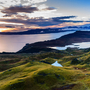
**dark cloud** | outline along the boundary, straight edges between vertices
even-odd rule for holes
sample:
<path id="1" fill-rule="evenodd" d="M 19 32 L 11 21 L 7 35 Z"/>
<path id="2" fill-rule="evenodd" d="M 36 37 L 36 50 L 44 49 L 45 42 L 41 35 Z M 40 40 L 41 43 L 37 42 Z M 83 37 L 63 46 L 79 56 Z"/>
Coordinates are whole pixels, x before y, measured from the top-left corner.
<path id="1" fill-rule="evenodd" d="M 30 25 L 43 26 L 47 26 L 56 25 L 67 22 L 71 22 L 75 23 L 82 22 L 84 21 L 80 21 L 68 20 L 63 20 L 67 18 L 70 19 L 68 18 L 73 18 L 76 16 L 66 16 L 64 17 L 59 17 L 53 18 L 45 19 L 41 17 L 40 18 L 28 19 L 25 20 L 21 18 L 16 19 L 12 18 L 14 19 L 0 19 L 0 21 L 8 22 L 9 24 L 9 22 L 12 23 L 21 23 L 25 25 Z"/>
<path id="2" fill-rule="evenodd" d="M 41 10 L 54 10 L 56 8 L 52 7 L 49 7 L 47 8 Z"/>
<path id="3" fill-rule="evenodd" d="M 66 19 L 75 18 L 77 16 L 62 16 L 64 17 L 59 17 L 51 18 L 55 21 L 57 21 L 61 19 Z"/>
<path id="4" fill-rule="evenodd" d="M 32 19 L 28 19 L 26 20 L 20 19 L 0 19 L 0 21 L 8 22 L 13 23 L 21 23 L 27 25 L 34 25 L 43 26 L 54 25 L 56 23 L 52 22 L 53 21 L 49 19 L 45 19 L 39 18 L 38 19 L 36 18 Z M 53 25 L 53 23 L 54 23 L 54 24 Z"/>
<path id="5" fill-rule="evenodd" d="M 3 2 L 0 2 L 0 4 L 3 4 Z"/>
<path id="6" fill-rule="evenodd" d="M 85 21 L 80 21 L 68 20 L 62 20 L 58 19 L 60 20 L 55 20 L 53 21 L 62 23 L 69 22 L 73 22 L 74 23 L 83 22 Z M 90 22 L 90 21 L 89 20 L 89 22 Z"/>
<path id="7" fill-rule="evenodd" d="M 26 6 L 12 6 L 14 7 L 5 8 L 2 10 L 1 11 L 1 12 L 7 14 L 3 16 L 6 17 L 10 17 L 14 14 L 17 15 L 17 14 L 22 12 L 27 13 L 34 13 L 32 12 L 36 11 L 49 10 L 54 10 L 55 8 L 54 7 L 50 7 L 40 10 L 37 8 L 39 7 Z"/>
<path id="8" fill-rule="evenodd" d="M 8 15 L 13 14 L 17 14 L 19 12 L 32 13 L 35 11 L 38 11 L 38 8 L 37 7 L 25 6 L 16 6 L 12 7 L 6 8 L 0 12 L 5 13 Z"/>
<path id="9" fill-rule="evenodd" d="M 2 17 L 11 17 L 13 15 L 11 14 L 7 14 Z"/>
<path id="10" fill-rule="evenodd" d="M 7 28 L 16 28 L 13 26 L 4 26 Z"/>
<path id="11" fill-rule="evenodd" d="M 8 24 L 10 23 L 6 24 L 0 24 L 0 28 L 18 28 L 25 27 L 23 25 L 13 24 Z"/>
<path id="12" fill-rule="evenodd" d="M 75 18 L 77 16 L 65 16 L 61 17 L 56 17 L 51 19 L 55 22 L 65 23 L 63 22 L 72 22 L 75 23 L 82 22 L 84 21 L 80 21 L 68 20 L 63 20 L 66 19 Z M 89 22 L 90 22 L 90 21 L 89 20 Z"/>

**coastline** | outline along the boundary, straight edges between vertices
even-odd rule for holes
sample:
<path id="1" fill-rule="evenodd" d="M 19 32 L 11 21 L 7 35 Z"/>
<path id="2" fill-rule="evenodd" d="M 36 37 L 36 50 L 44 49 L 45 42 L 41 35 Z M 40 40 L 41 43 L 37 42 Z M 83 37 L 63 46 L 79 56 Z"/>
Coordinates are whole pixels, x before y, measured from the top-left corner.
<path id="1" fill-rule="evenodd" d="M 42 48 L 55 47 L 59 46 L 62 47 L 66 45 L 71 45 L 73 43 L 88 42 L 90 41 L 90 31 L 76 31 L 76 32 L 71 34 L 65 35 L 57 39 L 50 40 L 46 41 L 38 42 L 30 44 L 27 44 L 19 51 L 16 53 L 25 52 L 30 52 L 31 50 L 35 50 L 31 48 L 39 48 L 39 50 L 42 46 Z"/>
<path id="2" fill-rule="evenodd" d="M 47 52 L 50 51 L 59 51 L 59 50 L 48 48 L 49 47 L 62 47 L 67 45 L 71 45 L 73 43 L 88 42 L 90 41 L 90 31 L 75 31 L 77 32 L 73 33 L 62 36 L 59 38 L 51 40 L 44 41 L 32 43 L 30 45 L 29 43 L 25 45 L 22 49 L 16 52 L 4 52 L 0 53 L 1 54 L 8 54 L 23 53 L 37 53 L 41 51 Z"/>

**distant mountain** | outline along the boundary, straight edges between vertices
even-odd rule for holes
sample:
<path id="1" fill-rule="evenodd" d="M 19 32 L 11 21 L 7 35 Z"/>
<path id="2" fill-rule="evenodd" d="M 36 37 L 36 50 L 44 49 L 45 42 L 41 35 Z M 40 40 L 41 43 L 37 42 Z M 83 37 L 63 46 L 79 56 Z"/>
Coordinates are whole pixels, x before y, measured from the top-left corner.
<path id="1" fill-rule="evenodd" d="M 34 29 L 26 31 L 20 32 L 0 32 L 1 35 L 17 35 L 30 34 L 39 34 L 52 33 L 64 32 L 66 31 L 62 29 L 64 28 L 52 28 L 54 29 L 50 28 L 46 28 L 48 29 Z"/>
<path id="2" fill-rule="evenodd" d="M 90 24 L 86 24 L 84 25 L 80 25 L 78 26 L 85 27 L 90 27 Z"/>
<path id="3" fill-rule="evenodd" d="M 53 33 L 63 32 L 70 31 L 81 31 L 79 30 L 83 31 L 87 31 L 90 30 L 90 24 L 85 24 L 85 25 L 71 26 L 69 26 L 61 28 L 53 28 L 39 29 L 34 29 L 26 31 L 18 32 L 0 32 L 1 35 L 18 35 L 31 34 L 40 34 Z"/>
<path id="4" fill-rule="evenodd" d="M 84 25 L 73 26 L 69 26 L 64 29 L 90 29 L 90 24 L 86 24 Z"/>

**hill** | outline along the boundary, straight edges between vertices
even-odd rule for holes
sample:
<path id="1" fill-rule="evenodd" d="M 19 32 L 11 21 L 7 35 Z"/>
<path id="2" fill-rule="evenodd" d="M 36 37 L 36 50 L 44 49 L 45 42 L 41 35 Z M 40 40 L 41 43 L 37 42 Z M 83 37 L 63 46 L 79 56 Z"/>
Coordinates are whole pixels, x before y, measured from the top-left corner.
<path id="1" fill-rule="evenodd" d="M 90 52 L 85 53 L 87 52 L 85 50 L 71 49 L 70 48 L 64 51 L 58 52 L 39 53 L 37 54 L 23 54 L 25 53 L 19 54 L 1 54 L 0 57 L 0 90 L 89 90 L 90 88 L 90 68 L 89 70 L 90 64 L 89 66 L 90 60 Z M 64 67 L 58 67 L 50 65 L 56 61 L 58 61 Z M 76 52 L 78 53 L 75 53 Z"/>

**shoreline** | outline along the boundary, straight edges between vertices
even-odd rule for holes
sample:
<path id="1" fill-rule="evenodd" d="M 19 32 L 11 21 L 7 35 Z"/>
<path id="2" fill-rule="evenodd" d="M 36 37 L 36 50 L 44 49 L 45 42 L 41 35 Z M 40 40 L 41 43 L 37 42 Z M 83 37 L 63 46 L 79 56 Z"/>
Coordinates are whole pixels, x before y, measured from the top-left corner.
<path id="1" fill-rule="evenodd" d="M 72 43 L 88 42 L 90 41 L 90 31 L 76 31 L 76 32 L 62 36 L 59 38 L 51 40 L 44 41 L 32 43 L 33 44 L 27 44 L 20 50 L 16 52 L 1 52 L 0 54 L 8 54 L 23 53 L 37 53 L 41 51 L 46 51 L 44 52 L 53 51 L 59 51 L 59 50 L 48 48 L 49 47 L 62 47 L 68 45 L 72 45 Z"/>
<path id="2" fill-rule="evenodd" d="M 18 50 L 18 53 L 23 52 L 30 52 L 30 51 L 35 49 L 33 48 L 41 48 L 42 45 L 42 48 L 54 47 L 58 47 L 58 46 L 62 47 L 67 45 L 71 45 L 73 43 L 88 42 L 90 41 L 90 31 L 77 31 L 74 33 L 68 34 L 61 37 L 57 39 L 50 40 L 46 41 L 38 42 L 30 44 L 26 44 L 19 52 Z"/>
<path id="3" fill-rule="evenodd" d="M 29 35 L 42 34 L 49 34 L 56 33 L 65 32 L 74 31 L 78 31 L 76 30 L 60 30 L 56 29 L 56 31 L 52 31 L 44 32 L 46 31 L 42 32 L 41 33 L 42 30 L 41 28 L 41 30 L 37 32 L 37 30 L 33 30 L 35 31 L 31 30 L 20 32 L 0 32 L 0 35 Z"/>

